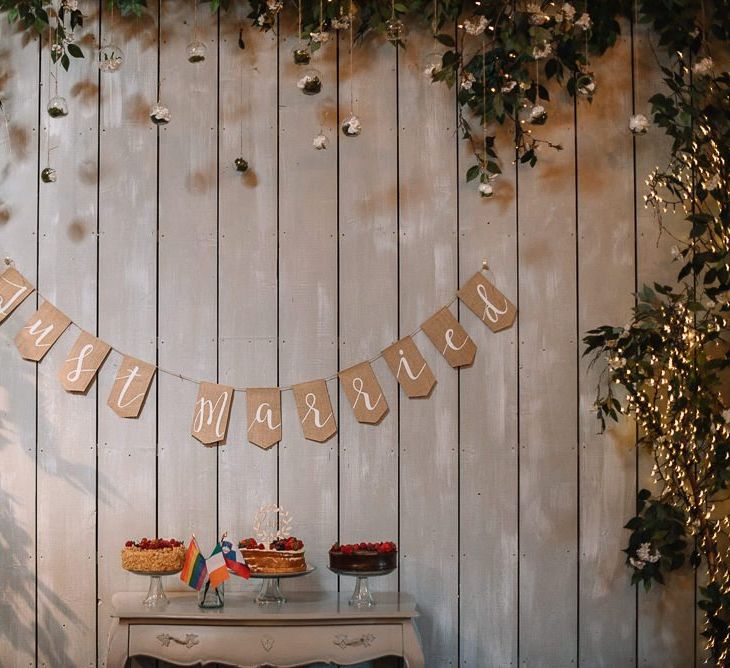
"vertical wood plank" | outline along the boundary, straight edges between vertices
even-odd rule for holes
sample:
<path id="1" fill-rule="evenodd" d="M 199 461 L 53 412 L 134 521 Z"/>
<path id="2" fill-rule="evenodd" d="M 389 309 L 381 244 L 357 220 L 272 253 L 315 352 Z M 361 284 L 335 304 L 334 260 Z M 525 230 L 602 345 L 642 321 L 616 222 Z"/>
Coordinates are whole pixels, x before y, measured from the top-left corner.
<path id="1" fill-rule="evenodd" d="M 38 547 L 38 665 L 43 666 L 90 666 L 96 664 L 96 427 L 96 384 L 85 397 L 64 392 L 56 373 L 79 330 L 70 328 L 47 355 L 39 368 L 37 513 Z M 59 179 L 55 184 L 41 184 L 39 199 L 39 282 L 50 301 L 90 332 L 96 331 L 97 276 L 98 72 L 93 57 L 76 60 L 67 74 L 58 66 L 59 93 L 69 101 L 69 116 L 53 120 L 43 111 L 40 117 L 43 129 L 49 123 L 53 163 Z M 98 33 L 98 13 L 91 6 L 78 40 L 92 54 Z M 50 56 L 47 42 L 42 55 L 43 109 L 53 89 L 49 76 Z M 41 147 L 41 163 L 45 164 L 47 145 L 44 137 Z"/>
<path id="2" fill-rule="evenodd" d="M 0 329 L 0 452 L 3 464 L 0 474 L 0 532 L 3 555 L 3 566 L 0 583 L 0 656 L 13 658 L 17 665 L 32 665 L 35 661 L 36 484 L 36 365 L 22 361 L 12 339 L 36 308 L 37 299 L 31 296 Z M 38 154 L 39 64 L 39 38 L 29 38 L 4 20 L 0 27 L 0 96 L 6 113 L 10 138 L 6 135 L 5 120 L 0 113 L 0 260 L 0 270 L 5 268 L 4 257 L 9 255 L 29 281 L 36 283 Z"/>
<path id="3" fill-rule="evenodd" d="M 207 45 L 207 56 L 203 62 L 188 63 L 185 46 L 193 39 L 193 28 L 189 20 L 189 6 L 185 3 L 161 3 L 160 100 L 170 109 L 172 121 L 160 129 L 159 172 L 159 361 L 161 366 L 198 379 L 215 380 L 217 369 L 217 21 L 205 5 L 198 9 L 198 39 Z M 190 426 L 198 387 L 192 383 L 162 374 L 158 379 L 158 535 L 188 540 L 193 531 L 206 557 L 216 541 L 217 446 L 206 448 L 190 436 Z M 182 582 L 171 579 L 168 588 L 183 588 Z"/>
<path id="4" fill-rule="evenodd" d="M 517 342 L 518 325 L 495 335 L 462 304 L 460 310 L 462 323 L 478 348 L 473 366 L 460 371 L 461 404 L 460 419 L 460 509 L 460 632 L 461 666 L 505 666 L 517 664 L 518 524 Z M 464 175 L 475 159 L 467 141 L 459 143 L 459 256 L 460 284 L 464 283 L 487 259 L 491 270 L 490 277 L 511 300 L 517 301 L 516 167 L 510 161 L 514 127 L 497 128 L 497 145 L 503 158 L 503 174 L 494 182 L 495 194 L 490 200 L 480 197 L 475 183 L 464 185 Z"/>
<path id="5" fill-rule="evenodd" d="M 247 8 L 236 6 L 221 21 L 220 50 L 220 162 L 218 166 L 220 183 L 220 364 L 222 382 L 253 387 L 275 387 L 277 383 L 277 113 L 277 38 L 273 32 L 262 33 L 255 29 L 247 29 L 244 35 L 246 50 L 237 47 L 239 25 L 247 24 Z M 277 501 L 277 445 L 265 451 L 248 443 L 245 395 L 240 393 L 234 403 L 231 418 L 231 439 L 220 451 L 219 503 L 221 531 L 228 531 L 232 542 L 251 535 L 254 516 L 260 505 Z M 242 174 L 236 171 L 233 160 L 242 155 L 249 163 L 249 172 Z M 261 583 L 233 578 L 230 587 L 251 589 Z"/>
<path id="6" fill-rule="evenodd" d="M 670 575 L 667 586 L 655 586 L 647 593 L 639 589 L 638 618 L 638 666 L 667 665 L 693 665 L 695 637 L 694 629 L 695 601 L 694 573 L 687 568 Z M 673 284 L 676 279 L 679 265 L 671 262 L 671 247 L 674 243 L 667 234 L 661 235 L 652 211 L 644 207 L 645 177 L 658 165 L 665 166 L 670 154 L 671 140 L 665 136 L 661 128 L 652 126 L 647 135 L 636 138 L 637 254 L 637 269 L 638 287 L 656 282 Z M 665 87 L 655 54 L 655 37 L 644 23 L 634 27 L 634 94 L 637 113 L 642 113 L 651 119 L 651 106 L 648 101 L 649 97 Z M 639 487 L 652 489 L 653 485 L 651 478 L 652 458 L 644 453 L 639 454 Z M 681 235 L 687 233 L 681 222 L 682 216 L 668 214 L 664 219 L 670 230 Z"/>
<path id="7" fill-rule="evenodd" d="M 627 122 L 632 110 L 631 43 L 629 23 L 621 23 L 622 33 L 614 47 L 602 57 L 593 59 L 594 72 L 600 88 L 592 103 L 579 98 L 577 112 L 579 338 L 588 330 L 607 323 L 624 324 L 631 316 L 634 287 L 634 211 L 633 144 Z M 622 550 L 626 544 L 629 533 L 622 527 L 635 511 L 635 423 L 626 419 L 600 436 L 593 408 L 600 375 L 605 368 L 603 360 L 590 368 L 590 358 L 581 358 L 578 382 L 580 394 L 580 595 L 579 648 L 581 664 L 593 666 L 626 666 L 634 664 L 636 616 L 635 594 Z"/>
<path id="8" fill-rule="evenodd" d="M 363 124 L 363 135 L 354 139 L 339 135 L 340 223 L 339 249 L 340 259 L 340 368 L 346 368 L 371 357 L 397 339 L 398 288 L 397 273 L 397 185 L 396 50 L 379 36 L 371 35 L 353 49 L 353 95 L 356 113 Z M 390 409 L 379 425 L 359 424 L 344 393 L 340 390 L 340 516 L 339 535 L 342 542 L 398 540 L 398 410 L 396 381 L 382 361 L 375 361 L 374 367 Z M 346 30 L 340 37 L 340 121 L 350 115 L 349 36 Z M 389 576 L 372 580 L 374 589 L 397 589 L 397 572 Z M 352 586 L 352 578 L 341 581 L 343 591 Z"/>
<path id="9" fill-rule="evenodd" d="M 279 85 L 280 114 L 279 135 L 280 222 L 279 295 L 281 384 L 285 386 L 331 375 L 337 370 L 337 173 L 336 151 L 330 150 L 316 152 L 311 139 L 323 129 L 333 147 L 337 131 L 337 98 L 336 45 L 333 40 L 323 46 L 312 59 L 311 67 L 321 71 L 322 91 L 316 96 L 305 96 L 296 85 L 303 69 L 292 62 L 291 52 L 296 42 L 296 24 L 282 20 L 279 43 L 280 72 Z M 338 435 L 323 444 L 304 440 L 291 391 L 282 395 L 283 419 L 283 438 L 279 448 L 279 502 L 293 514 L 293 533 L 304 540 L 309 561 L 321 565 L 327 563 L 327 551 L 337 535 L 338 487 L 337 483 Z M 336 577 L 322 567 L 310 576 L 291 582 L 291 588 L 333 590 L 336 586 Z M 328 384 L 335 414 L 337 410 L 337 383 L 333 381 Z"/>
<path id="10" fill-rule="evenodd" d="M 573 106 L 564 90 L 553 90 L 547 108 L 550 118 L 548 125 L 533 132 L 563 146 L 561 153 L 545 149 L 536 168 L 519 168 L 520 366 L 520 630 L 520 661 L 531 666 L 568 666 L 577 662 L 577 518 L 577 368 L 575 183 Z"/>
<path id="11" fill-rule="evenodd" d="M 411 400 L 402 395 L 400 402 L 400 583 L 402 589 L 415 595 L 422 614 L 419 621 L 428 666 L 443 666 L 457 664 L 458 644 L 458 375 L 433 347 L 424 334 L 420 333 L 414 338 L 438 380 L 430 398 Z M 400 281 L 400 335 L 414 330 L 454 295 L 458 278 L 457 233 L 455 110 L 453 93 L 445 87 L 433 86 L 423 74 L 423 56 L 432 46 L 432 37 L 415 29 L 408 39 L 408 47 L 400 52 L 398 78 L 399 87 Z"/>
<path id="12" fill-rule="evenodd" d="M 116 20 L 113 26 L 109 12 L 102 13 L 102 43 L 122 43 L 125 56 L 123 69 L 115 73 L 102 73 L 100 79 L 99 307 L 98 316 L 100 337 L 130 355 L 154 363 L 156 357 L 157 185 L 157 132 L 148 115 L 150 103 L 157 96 L 157 7 L 146 11 L 141 18 Z M 120 550 L 126 540 L 154 537 L 156 530 L 156 384 L 154 380 L 141 414 L 138 419 L 121 419 L 106 404 L 121 361 L 119 354 L 112 353 L 99 379 L 98 480 L 98 640 L 99 664 L 105 666 L 112 596 L 117 591 L 145 591 L 148 584 L 145 579 L 126 572 L 120 566 Z"/>

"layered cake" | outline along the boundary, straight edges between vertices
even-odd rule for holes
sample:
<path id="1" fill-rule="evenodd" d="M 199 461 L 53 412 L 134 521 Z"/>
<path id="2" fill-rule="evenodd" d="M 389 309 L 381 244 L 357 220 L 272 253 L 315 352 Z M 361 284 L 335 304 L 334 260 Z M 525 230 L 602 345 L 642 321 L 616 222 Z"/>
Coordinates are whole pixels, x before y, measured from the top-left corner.
<path id="1" fill-rule="evenodd" d="M 353 544 L 343 544 L 335 543 L 329 551 L 330 569 L 366 573 L 374 573 L 393 570 L 397 567 L 397 545 L 391 542 L 368 543 L 362 542 Z"/>
<path id="2" fill-rule="evenodd" d="M 292 521 L 289 513 L 275 504 L 263 505 L 256 514 L 253 525 L 255 538 L 246 538 L 240 541 L 238 546 L 244 560 L 252 574 L 268 574 L 305 572 L 307 568 L 303 541 L 290 535 L 290 530 Z"/>
<path id="3" fill-rule="evenodd" d="M 252 573 L 286 573 L 301 572 L 307 569 L 303 542 L 295 537 L 288 537 L 276 540 L 266 545 L 253 538 L 248 538 L 239 542 L 239 548 L 243 558 Z"/>
<path id="4" fill-rule="evenodd" d="M 185 558 L 185 547 L 183 542 L 173 539 L 151 539 L 143 538 L 140 542 L 127 541 L 121 552 L 122 567 L 126 570 L 140 572 L 175 573 L 182 569 Z"/>

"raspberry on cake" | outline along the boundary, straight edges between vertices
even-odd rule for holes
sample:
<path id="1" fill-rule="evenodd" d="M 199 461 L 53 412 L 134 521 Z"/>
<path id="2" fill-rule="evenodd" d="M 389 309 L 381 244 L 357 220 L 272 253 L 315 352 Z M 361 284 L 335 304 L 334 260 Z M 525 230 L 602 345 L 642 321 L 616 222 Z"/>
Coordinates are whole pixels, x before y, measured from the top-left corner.
<path id="1" fill-rule="evenodd" d="M 369 573 L 375 573 L 393 570 L 397 567 L 397 545 L 390 541 L 376 543 L 370 542 L 364 542 L 342 545 L 335 543 L 329 551 L 330 568 L 336 570 Z"/>
<path id="2" fill-rule="evenodd" d="M 182 569 L 185 557 L 185 547 L 183 542 L 175 539 L 149 539 L 145 537 L 140 542 L 127 541 L 121 553 L 122 568 L 129 571 L 138 572 L 176 573 Z"/>
<path id="3" fill-rule="evenodd" d="M 252 573 L 276 573 L 299 572 L 306 570 L 304 546 L 303 542 L 295 537 L 287 537 L 270 542 L 267 546 L 253 538 L 247 538 L 239 541 L 239 548 L 244 560 L 249 567 Z"/>

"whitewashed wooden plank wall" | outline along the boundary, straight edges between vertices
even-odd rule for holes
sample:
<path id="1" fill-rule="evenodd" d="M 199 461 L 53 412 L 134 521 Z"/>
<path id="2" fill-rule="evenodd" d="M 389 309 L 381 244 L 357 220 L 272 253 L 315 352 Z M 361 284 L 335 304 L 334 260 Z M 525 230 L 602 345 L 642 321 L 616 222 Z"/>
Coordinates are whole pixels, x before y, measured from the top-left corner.
<path id="1" fill-rule="evenodd" d="M 59 90 L 71 103 L 70 117 L 51 121 L 45 111 L 51 81 L 46 49 L 3 24 L 0 28 L 0 94 L 11 118 L 12 153 L 2 144 L 0 175 L 0 256 L 7 256 L 75 321 L 129 353 L 190 375 L 239 386 L 277 386 L 329 375 L 369 356 L 418 327 L 487 257 L 494 279 L 521 309 L 515 328 L 494 336 L 458 303 L 452 306 L 480 348 L 473 368 L 453 372 L 421 333 L 415 339 L 439 380 L 429 400 L 405 399 L 381 360 L 374 364 L 391 409 L 379 427 L 358 424 L 336 382 L 328 383 L 340 434 L 323 445 L 302 439 L 291 392 L 283 393 L 284 439 L 267 452 L 246 443 L 244 396 L 234 400 L 229 438 L 220 448 L 205 448 L 188 436 L 196 386 L 166 375 L 156 377 L 140 420 L 118 419 L 105 404 L 120 357 L 113 353 L 87 397 L 69 396 L 58 386 L 57 367 L 79 331 L 72 327 L 38 368 L 20 359 L 11 340 L 41 299 L 30 299 L 0 330 L 0 666 L 103 666 L 111 593 L 146 585 L 118 567 L 118 549 L 127 537 L 156 534 L 187 538 L 193 530 L 206 546 L 220 530 L 246 535 L 258 505 L 276 500 L 289 507 L 318 571 L 296 587 L 349 589 L 325 569 L 327 548 L 335 539 L 394 539 L 400 543 L 400 570 L 375 585 L 412 591 L 419 601 L 427 666 L 687 666 L 703 658 L 694 630 L 694 579 L 645 595 L 630 588 L 621 551 L 638 484 L 646 484 L 648 467 L 633 450 L 634 427 L 626 423 L 599 437 L 591 410 L 596 373 L 580 359 L 582 332 L 596 324 L 627 320 L 637 284 L 674 275 L 667 241 L 657 245 L 656 226 L 642 205 L 643 177 L 668 150 L 658 131 L 635 141 L 625 127 L 631 110 L 648 113 L 647 99 L 659 80 L 645 28 L 626 26 L 617 47 L 595 66 L 601 89 L 592 105 L 553 90 L 547 135 L 566 150 L 545 154 L 535 171 L 506 160 L 495 198 L 483 201 L 462 179 L 472 155 L 456 131 L 455 95 L 421 74 L 433 40 L 412 29 L 405 52 L 368 36 L 368 51 L 355 49 L 351 83 L 347 35 L 326 45 L 312 60 L 325 82 L 319 97 L 302 96 L 291 59 L 295 29 L 289 16 L 279 35 L 244 29 L 245 51 L 236 45 L 248 8 L 238 5 L 220 19 L 201 8 L 196 29 L 209 48 L 205 63 L 191 66 L 184 57 L 193 29 L 181 2 L 152 3 L 142 19 L 118 19 L 90 4 L 83 38 L 88 54 L 102 35 L 122 44 L 127 60 L 119 74 L 100 76 L 90 56 L 59 76 Z M 147 119 L 158 90 L 173 122 L 157 130 Z M 363 120 L 363 136 L 345 139 L 338 126 L 352 110 Z M 58 183 L 38 184 L 49 140 Z M 329 138 L 328 150 L 315 152 L 311 139 L 321 131 Z M 246 175 L 233 170 L 239 154 L 251 163 Z M 510 146 L 510 128 L 498 129 L 500 146 Z"/>

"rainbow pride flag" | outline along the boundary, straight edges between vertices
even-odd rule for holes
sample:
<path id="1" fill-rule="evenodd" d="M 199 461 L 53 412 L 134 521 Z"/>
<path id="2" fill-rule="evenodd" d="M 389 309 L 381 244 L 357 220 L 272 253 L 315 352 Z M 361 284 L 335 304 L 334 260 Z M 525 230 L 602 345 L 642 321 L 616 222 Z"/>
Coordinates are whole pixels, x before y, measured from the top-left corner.
<path id="1" fill-rule="evenodd" d="M 193 535 L 190 541 L 186 552 L 184 565 L 180 575 L 181 581 L 193 588 L 199 591 L 202 587 L 208 577 L 208 573 L 205 559 L 202 554 L 197 543 L 195 536 Z"/>

